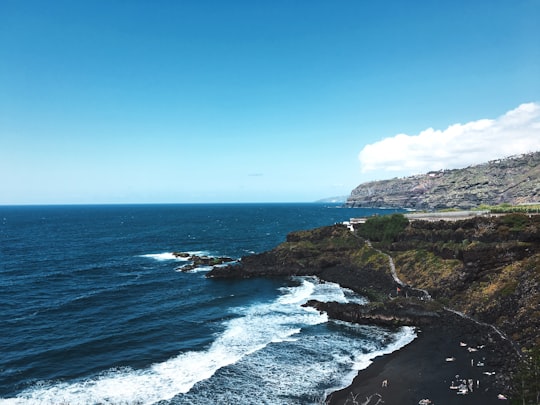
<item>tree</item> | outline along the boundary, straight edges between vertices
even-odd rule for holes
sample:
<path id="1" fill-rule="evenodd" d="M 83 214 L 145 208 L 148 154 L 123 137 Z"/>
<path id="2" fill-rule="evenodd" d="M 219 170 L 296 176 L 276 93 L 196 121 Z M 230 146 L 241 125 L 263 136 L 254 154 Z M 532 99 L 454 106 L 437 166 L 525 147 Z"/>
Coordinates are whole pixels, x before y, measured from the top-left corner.
<path id="1" fill-rule="evenodd" d="M 512 403 L 516 405 L 540 405 L 540 348 L 538 346 L 525 353 L 516 373 L 513 378 L 515 392 Z"/>

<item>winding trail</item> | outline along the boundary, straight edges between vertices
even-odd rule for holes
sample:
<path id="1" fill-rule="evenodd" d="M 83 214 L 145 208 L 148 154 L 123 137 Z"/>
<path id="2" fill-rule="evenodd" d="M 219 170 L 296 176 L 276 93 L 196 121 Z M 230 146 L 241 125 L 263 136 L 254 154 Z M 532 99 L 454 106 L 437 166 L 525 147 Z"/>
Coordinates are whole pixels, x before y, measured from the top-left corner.
<path id="1" fill-rule="evenodd" d="M 453 309 L 448 307 L 443 307 L 443 309 L 447 311 L 455 314 L 463 318 L 473 322 L 480 326 L 489 327 L 503 339 L 509 342 L 516 353 L 521 359 L 522 354 L 515 342 L 510 338 L 503 332 L 495 326 L 495 325 L 479 321 L 464 313 Z"/>
<path id="2" fill-rule="evenodd" d="M 392 277 L 397 284 L 403 287 L 406 287 L 414 291 L 419 292 L 423 294 L 422 299 L 431 300 L 432 298 L 428 291 L 423 289 L 415 288 L 402 281 L 398 276 L 393 258 L 388 254 L 380 250 L 373 247 L 370 241 L 366 241 L 366 244 L 371 248 L 381 254 L 387 257 Z"/>
<path id="3" fill-rule="evenodd" d="M 463 318 L 473 322 L 478 325 L 490 328 L 504 340 L 508 341 L 512 347 L 520 358 L 522 354 L 515 342 L 499 329 L 495 325 L 479 321 L 468 315 L 464 313 L 445 306 L 443 308 L 444 310 L 455 314 Z M 398 277 L 393 258 L 389 254 L 385 253 L 380 250 L 373 247 L 370 241 L 367 240 L 366 243 L 369 247 L 382 254 L 386 256 L 388 259 L 392 277 L 396 283 L 403 287 L 407 287 L 414 291 L 418 291 L 424 294 L 423 295 L 422 299 L 428 300 L 432 300 L 432 298 L 428 291 L 424 289 L 415 288 L 410 286 L 404 282 Z"/>

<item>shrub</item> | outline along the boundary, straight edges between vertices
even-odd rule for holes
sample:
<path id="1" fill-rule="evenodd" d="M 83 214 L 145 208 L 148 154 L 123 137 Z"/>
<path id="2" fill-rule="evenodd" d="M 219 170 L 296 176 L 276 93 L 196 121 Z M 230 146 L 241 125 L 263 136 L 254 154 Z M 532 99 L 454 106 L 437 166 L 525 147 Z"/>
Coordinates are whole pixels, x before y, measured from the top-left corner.
<path id="1" fill-rule="evenodd" d="M 535 347 L 524 355 L 517 372 L 513 377 L 513 383 L 516 391 L 512 403 L 515 404 L 540 404 L 540 347 Z"/>
<path id="2" fill-rule="evenodd" d="M 378 242 L 389 243 L 393 242 L 396 238 L 407 226 L 409 222 L 405 216 L 401 214 L 391 214 L 393 215 L 376 216 L 370 217 L 359 229 L 359 235 L 372 241 Z"/>
<path id="3" fill-rule="evenodd" d="M 525 215 L 519 214 L 507 214 L 501 218 L 501 222 L 505 225 L 509 227 L 511 231 L 522 231 L 525 229 L 525 225 L 527 224 L 528 219 Z"/>

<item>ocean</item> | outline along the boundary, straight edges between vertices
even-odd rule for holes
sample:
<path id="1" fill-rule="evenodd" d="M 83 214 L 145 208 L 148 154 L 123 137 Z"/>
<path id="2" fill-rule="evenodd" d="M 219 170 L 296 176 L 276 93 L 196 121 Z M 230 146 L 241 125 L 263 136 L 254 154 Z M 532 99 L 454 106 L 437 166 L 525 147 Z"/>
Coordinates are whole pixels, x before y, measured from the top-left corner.
<path id="1" fill-rule="evenodd" d="M 330 392 L 349 385 L 359 369 L 365 368 L 374 356 L 395 351 L 415 338 L 412 328 L 394 330 L 371 326 L 362 326 L 329 320 L 326 315 L 301 305 L 309 299 L 345 302 L 363 302 L 364 298 L 333 283 L 324 283 L 314 277 L 236 280 L 207 279 L 205 267 L 186 272 L 180 269 L 187 262 L 174 256 L 173 252 L 237 258 L 276 247 L 291 231 L 333 224 L 354 217 L 391 211 L 342 208 L 332 204 L 182 204 L 177 205 L 29 206 L 0 206 L 0 404 L 321 404 Z"/>

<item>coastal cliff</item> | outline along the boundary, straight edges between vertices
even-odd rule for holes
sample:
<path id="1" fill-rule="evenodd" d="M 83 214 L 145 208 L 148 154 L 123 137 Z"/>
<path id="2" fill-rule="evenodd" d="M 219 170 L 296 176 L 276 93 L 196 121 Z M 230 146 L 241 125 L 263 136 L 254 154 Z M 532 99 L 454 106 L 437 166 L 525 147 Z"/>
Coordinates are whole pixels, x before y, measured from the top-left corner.
<path id="1" fill-rule="evenodd" d="M 497 326 L 522 348 L 540 347 L 540 215 L 509 214 L 495 217 L 480 217 L 458 221 L 413 221 L 390 243 L 384 246 L 394 259 L 397 273 L 402 280 L 416 287 L 428 290 L 434 299 L 484 322 Z"/>
<path id="2" fill-rule="evenodd" d="M 289 234 L 286 241 L 270 251 L 242 258 L 238 264 L 214 268 L 207 276 L 233 278 L 295 276 L 309 275 L 347 287 L 368 297 L 371 302 L 365 305 L 312 302 L 306 304 L 328 313 L 331 318 L 360 323 L 387 326 L 411 325 L 446 331 L 445 335 L 452 335 L 450 328 L 460 319 L 460 329 L 468 339 L 480 342 L 479 336 L 489 337 L 492 346 L 491 353 L 492 364 L 505 371 L 496 377 L 496 384 L 510 390 L 510 370 L 515 370 L 521 353 L 540 347 L 540 217 L 517 214 L 488 217 L 478 217 L 456 221 L 408 221 L 401 214 L 371 218 L 364 224 L 355 225 L 353 232 L 342 224 Z"/>
<path id="3" fill-rule="evenodd" d="M 364 224 L 356 225 L 354 233 L 342 224 L 288 234 L 286 241 L 270 251 L 245 257 L 237 264 L 213 269 L 207 277 L 245 278 L 254 277 L 303 276 L 312 275 L 357 291 L 375 302 L 385 302 L 399 287 L 401 294 L 422 299 L 422 290 L 426 290 L 435 302 L 462 312 L 482 322 L 495 325 L 521 347 L 528 348 L 540 345 L 539 327 L 540 323 L 540 216 L 517 214 L 488 217 L 478 217 L 456 221 L 407 221 L 399 214 L 374 218 Z M 388 255 L 393 259 L 397 275 L 403 284 L 397 282 L 391 274 Z"/>
<path id="4" fill-rule="evenodd" d="M 380 300 L 389 292 L 394 289 L 395 282 L 388 270 L 388 261 L 384 254 L 372 248 L 350 231 L 343 224 L 310 230 L 293 232 L 288 235 L 286 241 L 270 251 L 243 257 L 238 264 L 221 267 L 215 267 L 206 277 L 232 278 L 308 276 L 316 276 L 326 281 L 335 282 L 344 287 L 352 289 L 374 300 Z"/>
<path id="5" fill-rule="evenodd" d="M 540 201 L 540 152 L 536 152 L 519 156 L 494 161 L 461 169 L 449 170 L 443 170 L 409 177 L 363 183 L 353 190 L 347 200 L 345 205 L 349 207 L 378 207 L 424 209 L 433 209 L 456 208 L 467 209 L 484 204 L 489 205 L 534 203 Z"/>

